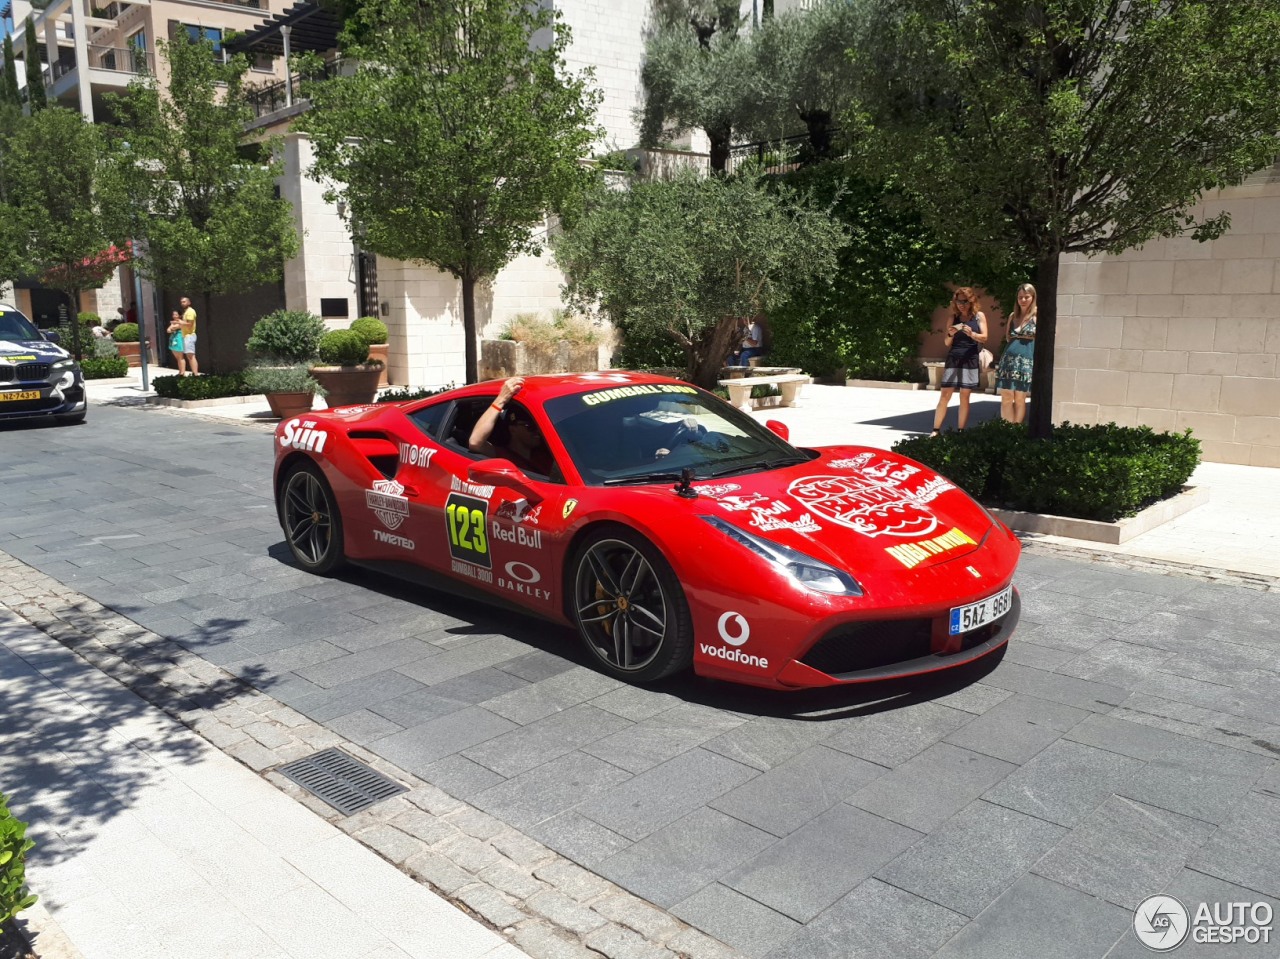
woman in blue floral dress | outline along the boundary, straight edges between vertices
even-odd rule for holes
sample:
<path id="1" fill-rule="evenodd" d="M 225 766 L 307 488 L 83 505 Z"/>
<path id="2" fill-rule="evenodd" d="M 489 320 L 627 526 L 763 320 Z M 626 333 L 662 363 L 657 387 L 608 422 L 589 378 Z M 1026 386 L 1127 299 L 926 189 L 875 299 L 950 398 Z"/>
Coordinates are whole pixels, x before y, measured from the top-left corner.
<path id="1" fill-rule="evenodd" d="M 1024 283 L 1017 289 L 1015 309 L 1009 320 L 1006 336 L 1008 343 L 997 365 L 996 386 L 1001 398 L 1001 415 L 1004 420 L 1014 423 L 1025 423 L 1027 397 L 1031 390 L 1037 307 L 1036 289 L 1030 283 Z"/>

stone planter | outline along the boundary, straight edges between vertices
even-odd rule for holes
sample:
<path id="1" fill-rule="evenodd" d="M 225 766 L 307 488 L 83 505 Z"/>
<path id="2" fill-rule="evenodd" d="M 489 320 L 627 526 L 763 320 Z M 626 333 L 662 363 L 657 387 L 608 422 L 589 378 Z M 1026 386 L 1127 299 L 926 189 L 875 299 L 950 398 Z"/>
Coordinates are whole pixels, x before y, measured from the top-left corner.
<path id="1" fill-rule="evenodd" d="M 389 383 L 387 372 L 388 365 L 389 343 L 369 345 L 369 356 L 371 360 L 380 361 L 382 364 L 381 374 L 378 383 L 379 388 L 387 387 Z"/>
<path id="2" fill-rule="evenodd" d="M 567 372 L 591 372 L 602 368 L 599 345 L 574 345 L 563 339 L 547 347 L 509 340 L 482 340 L 479 361 L 479 376 L 481 380 L 503 378 L 518 375 L 530 375 Z"/>
<path id="3" fill-rule="evenodd" d="M 312 411 L 314 400 L 314 393 L 308 392 L 293 392 L 269 393 L 265 395 L 273 416 L 282 419 L 303 415 Z"/>
<path id="4" fill-rule="evenodd" d="M 117 342 L 118 356 L 127 359 L 129 367 L 141 367 L 141 342 Z"/>
<path id="5" fill-rule="evenodd" d="M 324 366 L 310 368 L 310 374 L 329 392 L 326 401 L 329 408 L 353 405 L 371 404 L 377 392 L 379 380 L 383 372 L 383 367 L 369 365 L 344 367 Z"/>

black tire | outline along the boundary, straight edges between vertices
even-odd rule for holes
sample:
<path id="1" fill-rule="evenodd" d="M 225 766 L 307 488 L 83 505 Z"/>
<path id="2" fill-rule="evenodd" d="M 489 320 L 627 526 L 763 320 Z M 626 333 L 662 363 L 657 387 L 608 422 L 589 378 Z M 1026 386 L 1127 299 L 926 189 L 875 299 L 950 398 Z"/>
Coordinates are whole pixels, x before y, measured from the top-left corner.
<path id="1" fill-rule="evenodd" d="M 342 519 L 332 490 L 319 467 L 309 460 L 299 462 L 290 468 L 281 485 L 278 500 L 278 514 L 289 548 L 299 566 L 316 575 L 329 575 L 345 565 Z"/>
<path id="2" fill-rule="evenodd" d="M 58 426 L 66 426 L 77 425 L 85 422 L 87 411 L 83 411 L 79 413 L 54 417 Z"/>
<path id="3" fill-rule="evenodd" d="M 673 570 L 657 548 L 642 536 L 626 528 L 610 526 L 592 533 L 582 542 L 572 558 L 568 579 L 571 591 L 571 613 L 584 644 L 605 672 L 631 683 L 649 683 L 689 667 L 692 660 L 693 628 L 687 600 Z"/>

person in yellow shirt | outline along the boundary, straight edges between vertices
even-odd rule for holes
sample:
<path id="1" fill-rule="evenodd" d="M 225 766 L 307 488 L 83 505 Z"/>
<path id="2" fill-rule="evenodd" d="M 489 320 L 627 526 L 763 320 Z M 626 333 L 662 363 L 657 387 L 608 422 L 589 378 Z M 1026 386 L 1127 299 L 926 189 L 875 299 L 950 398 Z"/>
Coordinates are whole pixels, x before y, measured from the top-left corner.
<path id="1" fill-rule="evenodd" d="M 183 351 L 190 370 L 190 375 L 198 375 L 198 366 L 196 356 L 196 347 L 197 337 L 196 333 L 197 321 L 197 314 L 189 297 L 183 296 L 180 301 L 182 312 Z"/>

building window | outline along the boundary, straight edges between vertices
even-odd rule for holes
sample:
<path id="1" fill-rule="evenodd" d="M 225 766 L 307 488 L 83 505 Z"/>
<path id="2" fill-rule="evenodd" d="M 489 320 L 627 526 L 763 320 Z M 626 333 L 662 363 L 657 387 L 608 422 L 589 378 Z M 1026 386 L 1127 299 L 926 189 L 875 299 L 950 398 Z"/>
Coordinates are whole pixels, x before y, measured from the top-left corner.
<path id="1" fill-rule="evenodd" d="M 220 58 L 222 51 L 223 29 L 185 24 L 183 26 L 191 42 L 197 43 L 204 39 L 211 42 L 213 46 L 213 53 Z"/>
<path id="2" fill-rule="evenodd" d="M 145 28 L 137 31 L 129 35 L 126 41 L 126 45 L 139 53 L 145 53 L 148 48 L 146 31 Z"/>

